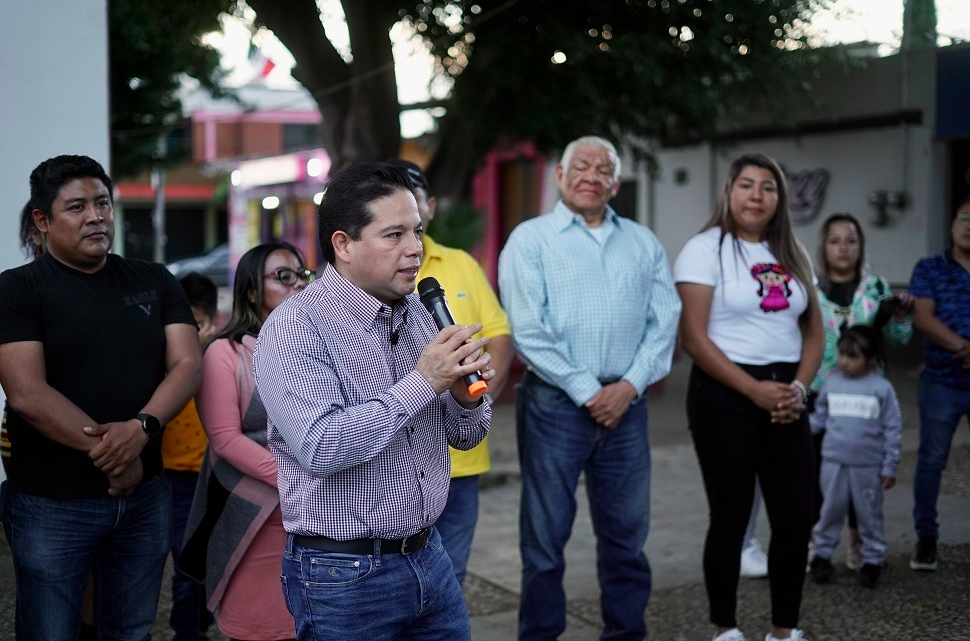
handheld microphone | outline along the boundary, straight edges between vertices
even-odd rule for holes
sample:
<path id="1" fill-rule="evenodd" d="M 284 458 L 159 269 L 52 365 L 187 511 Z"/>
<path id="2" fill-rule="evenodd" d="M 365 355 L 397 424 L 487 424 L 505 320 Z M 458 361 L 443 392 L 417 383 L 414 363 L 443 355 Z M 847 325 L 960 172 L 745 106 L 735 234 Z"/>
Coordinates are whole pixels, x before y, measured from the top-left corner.
<path id="1" fill-rule="evenodd" d="M 419 282 L 417 288 L 421 301 L 432 316 L 439 331 L 444 328 L 456 324 L 447 304 L 444 292 L 437 280 L 432 277 L 426 277 Z M 469 393 L 473 396 L 480 396 L 487 391 L 487 384 L 478 372 L 463 376 Z"/>

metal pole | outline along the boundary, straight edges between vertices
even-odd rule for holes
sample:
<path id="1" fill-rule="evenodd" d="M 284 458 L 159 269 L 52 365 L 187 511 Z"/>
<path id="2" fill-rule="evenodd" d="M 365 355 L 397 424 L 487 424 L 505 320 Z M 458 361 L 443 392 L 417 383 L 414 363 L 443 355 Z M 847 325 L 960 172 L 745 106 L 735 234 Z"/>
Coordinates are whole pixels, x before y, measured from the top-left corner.
<path id="1" fill-rule="evenodd" d="M 155 206 L 152 217 L 153 229 L 153 261 L 160 263 L 165 263 L 167 238 L 165 231 L 166 216 L 165 211 L 165 170 L 162 162 L 165 156 L 165 135 L 160 135 L 158 143 L 158 161 L 152 171 L 152 180 L 155 190 Z"/>

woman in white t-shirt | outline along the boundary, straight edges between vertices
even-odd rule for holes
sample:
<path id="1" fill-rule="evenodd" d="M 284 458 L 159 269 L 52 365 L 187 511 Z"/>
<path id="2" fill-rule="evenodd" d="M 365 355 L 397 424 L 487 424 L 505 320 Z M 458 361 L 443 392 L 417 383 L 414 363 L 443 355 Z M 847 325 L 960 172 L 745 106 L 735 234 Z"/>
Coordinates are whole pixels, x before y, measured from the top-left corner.
<path id="1" fill-rule="evenodd" d="M 763 155 L 745 155 L 733 161 L 710 219 L 699 234 L 689 240 L 675 262 L 674 277 L 683 305 L 680 328 L 682 346 L 694 361 L 687 398 L 688 418 L 709 501 L 710 523 L 704 549 L 705 578 L 716 641 L 743 641 L 736 619 L 736 597 L 742 541 L 752 505 L 755 481 L 759 481 L 772 530 L 768 556 L 772 611 L 771 630 L 765 641 L 806 639 L 798 626 L 807 546 L 813 521 L 814 471 L 812 440 L 805 409 L 806 389 L 817 371 L 824 346 L 824 336 L 809 258 L 793 234 L 785 177 L 775 161 Z"/>

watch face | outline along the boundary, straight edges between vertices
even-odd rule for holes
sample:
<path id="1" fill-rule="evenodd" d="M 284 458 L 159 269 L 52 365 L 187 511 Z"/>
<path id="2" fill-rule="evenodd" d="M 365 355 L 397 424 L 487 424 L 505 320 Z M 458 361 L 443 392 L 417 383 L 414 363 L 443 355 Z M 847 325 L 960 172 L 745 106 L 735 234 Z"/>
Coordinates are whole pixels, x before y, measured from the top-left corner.
<path id="1" fill-rule="evenodd" d="M 158 419 L 152 415 L 148 414 L 141 414 L 137 417 L 141 420 L 143 429 L 149 437 L 153 437 L 161 431 L 161 425 Z"/>

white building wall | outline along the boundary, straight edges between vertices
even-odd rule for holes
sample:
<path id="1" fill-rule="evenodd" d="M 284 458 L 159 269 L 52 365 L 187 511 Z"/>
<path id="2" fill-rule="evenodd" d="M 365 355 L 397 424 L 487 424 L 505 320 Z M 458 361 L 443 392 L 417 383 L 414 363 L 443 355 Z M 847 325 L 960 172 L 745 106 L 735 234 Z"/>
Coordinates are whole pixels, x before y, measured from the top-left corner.
<path id="1" fill-rule="evenodd" d="M 673 261 L 688 238 L 706 222 L 731 160 L 743 153 L 760 152 L 775 158 L 789 173 L 825 169 L 830 176 L 820 210 L 814 219 L 796 226 L 796 233 L 814 257 L 818 227 L 829 214 L 848 211 L 862 222 L 866 236 L 868 262 L 873 271 L 886 277 L 892 284 L 905 287 L 919 258 L 942 250 L 946 240 L 941 230 L 950 213 L 943 210 L 947 171 L 945 145 L 934 140 L 935 57 L 925 55 L 904 65 L 901 60 L 879 62 L 875 79 L 893 78 L 905 70 L 915 79 L 897 93 L 898 86 L 886 87 L 866 81 L 865 72 L 854 82 L 836 82 L 834 94 L 822 96 L 828 103 L 840 105 L 840 117 L 862 117 L 880 115 L 902 109 L 921 109 L 922 124 L 853 129 L 795 137 L 781 136 L 721 145 L 714 150 L 709 144 L 658 151 L 659 172 L 650 186 L 654 193 L 650 202 L 652 226 Z M 903 209 L 888 209 L 889 223 L 881 227 L 872 223 L 876 211 L 867 201 L 870 191 L 905 192 L 907 203 Z M 859 94 L 883 96 L 883 101 L 861 100 Z M 678 172 L 687 182 L 676 182 Z"/>
<path id="2" fill-rule="evenodd" d="M 541 169 L 543 175 L 541 180 L 542 190 L 539 196 L 540 208 L 538 213 L 545 213 L 551 211 L 560 197 L 555 168 L 558 165 L 559 157 L 553 158 L 551 156 Z"/>
<path id="3" fill-rule="evenodd" d="M 47 0 L 40 2 L 3 0 L 0 22 L 0 57 L 4 62 L 3 83 L 5 96 L 0 102 L 0 185 L 0 270 L 21 264 L 25 260 L 18 247 L 19 214 L 29 197 L 29 174 L 43 159 L 62 154 L 83 154 L 93 157 L 109 169 L 109 127 L 107 53 L 107 0 Z"/>
<path id="4" fill-rule="evenodd" d="M 818 215 L 813 221 L 795 226 L 798 236 L 814 256 L 819 226 L 829 214 L 847 211 L 862 222 L 867 244 L 867 259 L 873 271 L 887 278 L 891 283 L 904 284 L 908 282 L 913 267 L 919 258 L 927 253 L 928 172 L 927 168 L 930 134 L 925 127 L 909 127 L 909 134 L 899 129 L 875 130 L 823 135 L 807 138 L 796 144 L 786 140 L 765 141 L 740 147 L 738 151 L 759 151 L 775 158 L 787 171 L 794 172 L 822 168 L 828 171 L 829 179 L 824 200 Z M 881 227 L 872 223 L 876 211 L 867 201 L 869 193 L 876 190 L 902 191 L 907 194 L 908 204 L 903 210 L 888 208 L 889 224 Z M 724 177 L 730 158 L 719 158 L 715 174 Z M 907 156 L 910 168 L 906 169 Z"/>
<path id="5" fill-rule="evenodd" d="M 671 264 L 689 238 L 698 232 L 709 218 L 719 185 L 713 183 L 713 176 L 717 173 L 712 168 L 712 153 L 706 145 L 662 151 L 658 154 L 659 170 L 653 181 L 651 203 L 655 210 L 652 216 L 652 229 L 664 247 Z"/>
<path id="6" fill-rule="evenodd" d="M 3 0 L 0 4 L 0 59 L 4 61 L 3 83 L 4 96 L 0 103 L 0 223 L 0 270 L 20 265 L 25 261 L 18 244 L 20 211 L 29 198 L 29 174 L 43 159 L 62 154 L 81 154 L 90 156 L 102 163 L 109 172 L 109 126 L 107 52 L 107 0 Z M 6 399 L 0 390 L 0 402 Z"/>

